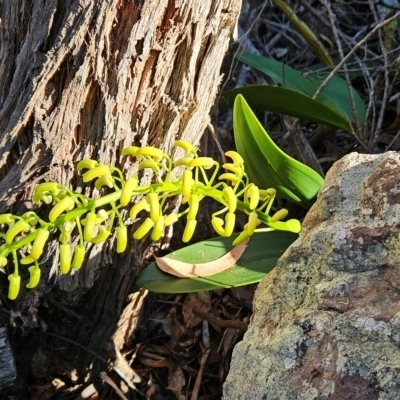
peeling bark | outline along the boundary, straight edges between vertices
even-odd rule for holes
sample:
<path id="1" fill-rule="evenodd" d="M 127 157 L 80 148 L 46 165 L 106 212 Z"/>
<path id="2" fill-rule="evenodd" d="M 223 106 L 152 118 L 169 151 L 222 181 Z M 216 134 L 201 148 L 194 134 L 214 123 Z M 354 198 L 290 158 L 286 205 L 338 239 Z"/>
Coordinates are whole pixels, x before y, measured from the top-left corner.
<path id="1" fill-rule="evenodd" d="M 54 180 L 76 189 L 82 187 L 81 179 L 75 173 L 75 165 L 81 158 L 96 158 L 102 163 L 117 165 L 127 172 L 136 167 L 120 157 L 122 148 L 135 143 L 153 145 L 169 152 L 175 139 L 182 138 L 197 144 L 209 120 L 209 111 L 215 99 L 221 78 L 220 68 L 240 7 L 240 0 L 170 0 L 100 1 L 74 0 L 69 2 L 58 0 L 18 1 L 4 0 L 0 5 L 0 175 L 1 182 L 0 211 L 20 212 L 31 206 L 30 199 L 35 183 Z M 25 293 L 13 307 L 40 306 L 46 297 L 45 310 L 39 315 L 51 330 L 57 328 L 57 334 L 68 338 L 107 358 L 106 349 L 127 296 L 142 263 L 142 255 L 149 251 L 148 244 L 133 244 L 126 254 L 117 256 L 109 243 L 104 246 L 92 246 L 86 267 L 73 276 L 53 278 L 51 293 L 48 284 L 43 283 L 39 291 Z M 60 342 L 70 360 L 79 359 L 79 367 L 83 370 L 95 359 L 93 355 L 70 343 L 62 342 L 52 338 L 55 349 Z M 47 251 L 47 273 L 57 262 L 57 250 L 56 246 Z M 50 321 L 58 317 L 57 327 Z M 3 278 L 3 294 L 6 282 Z"/>

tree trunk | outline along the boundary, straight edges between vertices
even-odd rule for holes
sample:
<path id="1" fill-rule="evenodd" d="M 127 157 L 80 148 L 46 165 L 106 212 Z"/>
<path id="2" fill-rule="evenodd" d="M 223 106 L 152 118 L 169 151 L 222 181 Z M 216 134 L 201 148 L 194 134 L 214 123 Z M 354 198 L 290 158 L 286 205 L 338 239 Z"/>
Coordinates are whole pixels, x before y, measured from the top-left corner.
<path id="1" fill-rule="evenodd" d="M 132 144 L 156 146 L 169 153 L 175 139 L 182 138 L 197 144 L 209 120 L 209 111 L 215 99 L 221 78 L 220 67 L 239 12 L 241 0 L 176 0 L 94 1 L 80 0 L 18 1 L 4 0 L 0 6 L 0 177 L 1 181 L 0 212 L 20 213 L 32 208 L 31 197 L 35 184 L 44 181 L 56 181 L 76 190 L 80 188 L 90 194 L 75 171 L 76 162 L 84 158 L 94 158 L 105 164 L 115 165 L 128 172 L 137 167 L 121 158 L 121 149 Z M 148 243 L 132 243 L 124 255 L 115 255 L 111 241 L 102 246 L 92 246 L 85 266 L 72 276 L 59 276 L 57 246 L 50 246 L 44 258 L 42 283 L 38 290 L 24 291 L 17 302 L 4 301 L 11 312 L 13 326 L 47 326 L 47 331 L 40 329 L 35 339 L 24 345 L 18 341 L 18 331 L 13 331 L 12 340 L 19 352 L 28 349 L 33 355 L 31 368 L 40 363 L 44 376 L 57 367 L 64 368 L 55 356 L 59 353 L 79 371 L 85 371 L 93 361 L 100 369 L 105 366 L 90 350 L 106 360 L 113 352 L 110 343 L 122 310 L 146 255 L 151 251 Z M 5 298 L 7 280 L 2 277 L 3 299 Z M 37 363 L 43 352 L 47 361 Z"/>

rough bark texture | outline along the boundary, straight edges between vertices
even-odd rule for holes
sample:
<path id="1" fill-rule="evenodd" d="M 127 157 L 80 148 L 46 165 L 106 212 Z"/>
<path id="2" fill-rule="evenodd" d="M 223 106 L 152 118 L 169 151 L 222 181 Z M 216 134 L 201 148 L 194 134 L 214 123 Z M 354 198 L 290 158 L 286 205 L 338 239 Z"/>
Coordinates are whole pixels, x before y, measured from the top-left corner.
<path id="1" fill-rule="evenodd" d="M 259 285 L 254 303 L 254 314 L 250 327 L 243 340 L 235 349 L 230 372 L 224 387 L 225 400 L 288 399 L 398 399 L 400 391 L 400 179 L 400 154 L 391 152 L 380 155 L 361 155 L 352 153 L 336 163 L 328 173 L 325 184 L 317 200 L 304 221 L 304 228 L 299 238 L 281 258 L 276 269 Z"/>
<path id="2" fill-rule="evenodd" d="M 209 112 L 216 96 L 221 78 L 220 67 L 240 9 L 240 0 L 176 0 L 94 1 L 82 0 L 18 1 L 4 0 L 0 5 L 0 176 L 1 182 L 0 211 L 22 212 L 31 206 L 30 199 L 34 185 L 41 181 L 56 181 L 76 189 L 82 187 L 82 182 L 75 172 L 74 166 L 81 158 L 96 158 L 102 163 L 118 165 L 127 172 L 137 168 L 119 156 L 122 148 L 129 145 L 153 145 L 169 151 L 175 139 L 183 138 L 197 144 L 209 120 Z M 148 253 L 148 244 L 133 244 L 124 256 L 116 256 L 111 242 L 104 246 L 94 246 L 90 249 L 87 265 L 74 276 L 60 277 L 56 274 L 57 247 L 49 249 L 44 259 L 44 278 L 48 277 L 51 269 L 53 290 L 44 282 L 38 290 L 23 294 L 17 303 L 8 303 L 7 307 L 15 310 L 12 326 L 47 326 L 47 331 L 69 338 L 107 358 L 106 346 L 115 329 L 121 311 L 142 263 L 143 254 Z M 38 332 L 38 337 L 27 345 L 39 362 L 49 345 L 42 343 L 49 340 L 54 348 L 63 348 L 70 361 L 79 359 L 79 368 L 84 370 L 95 356 L 72 344 Z M 56 350 L 45 356 L 49 364 L 43 375 L 56 369 L 54 358 Z M 1 285 L 4 298 L 7 291 L 7 279 L 2 277 Z M 38 315 L 37 308 L 43 306 Z"/>
<path id="3" fill-rule="evenodd" d="M 9 341 L 6 328 L 2 327 L 0 330 L 0 388 L 9 386 L 13 383 L 16 378 L 16 367 L 14 362 L 14 358 L 10 348 Z"/>

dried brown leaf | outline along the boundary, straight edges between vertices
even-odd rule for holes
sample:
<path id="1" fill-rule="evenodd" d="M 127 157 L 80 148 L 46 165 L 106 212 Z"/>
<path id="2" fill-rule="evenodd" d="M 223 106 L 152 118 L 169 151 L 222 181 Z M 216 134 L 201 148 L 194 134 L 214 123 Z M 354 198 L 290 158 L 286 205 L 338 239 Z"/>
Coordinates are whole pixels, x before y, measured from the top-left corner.
<path id="1" fill-rule="evenodd" d="M 195 294 L 189 293 L 185 299 L 182 310 L 183 317 L 185 324 L 187 328 L 191 328 L 199 324 L 203 320 L 194 314 L 192 310 L 195 308 L 202 310 L 200 311 L 208 312 L 211 306 L 198 298 Z"/>
<path id="2" fill-rule="evenodd" d="M 156 264 L 162 271 L 178 277 L 184 278 L 207 277 L 223 271 L 230 268 L 235 265 L 245 251 L 249 239 L 248 239 L 234 248 L 223 256 L 215 260 L 205 263 L 194 264 L 192 263 L 188 263 L 164 257 L 160 258 L 155 256 Z"/>

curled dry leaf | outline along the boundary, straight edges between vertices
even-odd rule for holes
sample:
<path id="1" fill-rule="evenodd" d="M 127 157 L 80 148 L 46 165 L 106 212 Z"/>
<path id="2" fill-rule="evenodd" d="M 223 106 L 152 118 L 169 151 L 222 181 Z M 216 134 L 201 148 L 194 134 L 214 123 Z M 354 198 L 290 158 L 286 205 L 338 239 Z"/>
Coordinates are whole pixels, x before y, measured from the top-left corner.
<path id="1" fill-rule="evenodd" d="M 239 245 L 234 248 L 223 256 L 215 260 L 205 263 L 199 263 L 195 264 L 191 263 L 186 263 L 181 261 L 163 257 L 162 258 L 156 257 L 155 258 L 157 266 L 164 272 L 182 278 L 207 277 L 223 271 L 234 266 L 243 254 L 247 246 L 249 239 L 247 239 Z"/>

